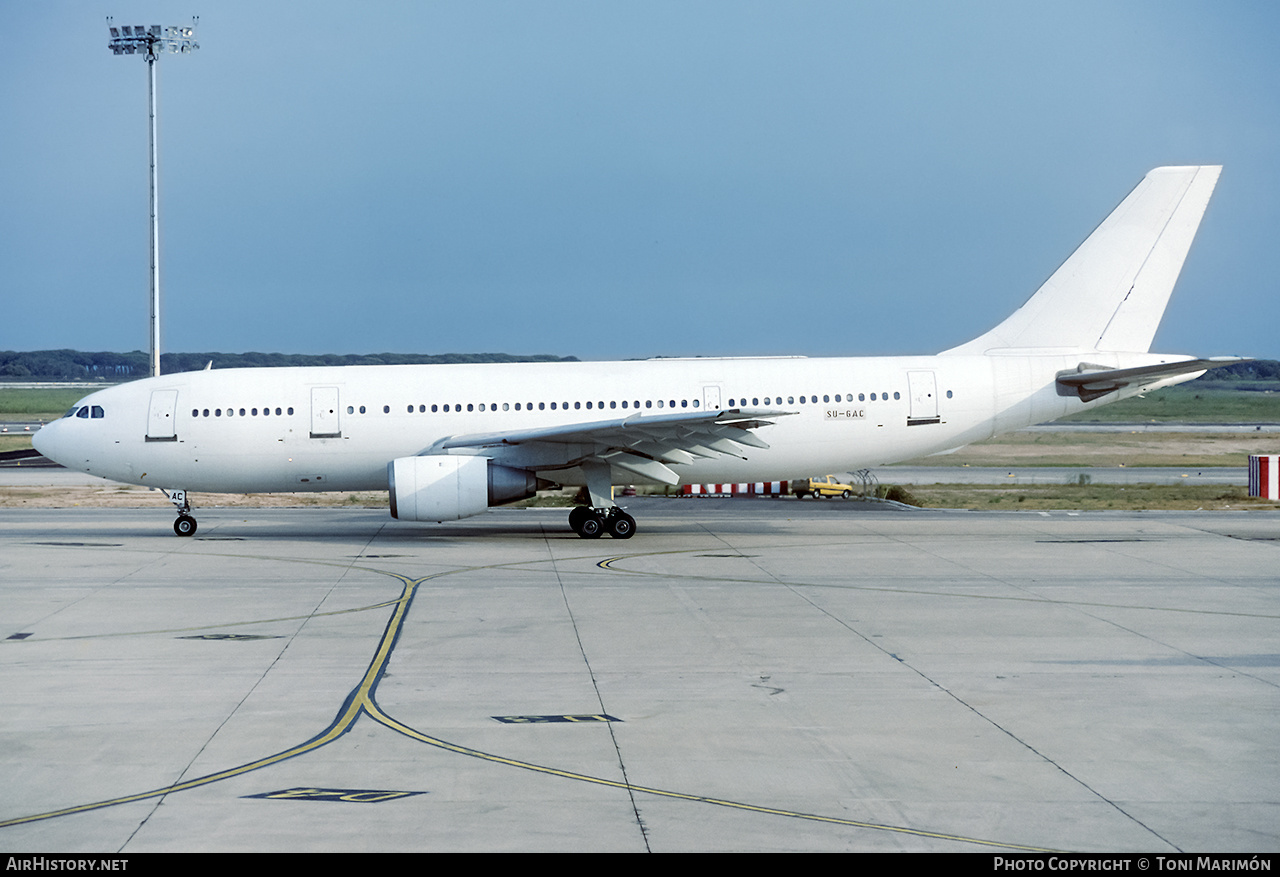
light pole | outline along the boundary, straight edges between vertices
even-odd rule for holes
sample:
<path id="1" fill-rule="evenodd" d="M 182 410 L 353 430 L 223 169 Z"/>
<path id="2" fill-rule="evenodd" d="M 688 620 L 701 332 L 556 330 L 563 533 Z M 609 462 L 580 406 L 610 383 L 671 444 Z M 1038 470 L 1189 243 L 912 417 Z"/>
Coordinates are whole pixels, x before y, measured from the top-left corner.
<path id="1" fill-rule="evenodd" d="M 191 26 L 115 26 L 111 17 L 107 17 L 111 38 L 109 47 L 115 55 L 140 54 L 145 55 L 149 73 L 150 190 L 150 342 L 151 376 L 160 375 L 160 348 L 159 303 L 160 292 L 158 248 L 159 244 L 158 205 L 156 94 L 156 62 L 161 53 L 186 54 L 199 48 L 195 40 L 195 29 L 198 18 L 193 18 Z"/>

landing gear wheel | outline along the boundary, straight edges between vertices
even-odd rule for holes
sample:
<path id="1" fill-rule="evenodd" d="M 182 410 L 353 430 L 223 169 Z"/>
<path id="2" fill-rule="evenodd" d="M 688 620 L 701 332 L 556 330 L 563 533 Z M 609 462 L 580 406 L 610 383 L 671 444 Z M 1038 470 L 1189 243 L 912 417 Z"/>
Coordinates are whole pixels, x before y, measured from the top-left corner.
<path id="1" fill-rule="evenodd" d="M 634 518 L 624 512 L 619 511 L 610 518 L 608 522 L 608 528 L 610 536 L 617 539 L 629 539 L 635 534 L 636 524 Z"/>
<path id="2" fill-rule="evenodd" d="M 584 506 L 577 506 L 569 512 L 568 522 L 572 530 L 582 536 L 582 524 L 584 520 L 592 515 L 591 508 Z"/>
<path id="3" fill-rule="evenodd" d="M 592 539 L 600 538 L 603 534 L 606 526 L 604 520 L 597 514 L 588 509 L 588 514 L 584 516 L 577 531 L 581 538 Z"/>
<path id="4" fill-rule="evenodd" d="M 174 523 L 173 528 L 176 535 L 186 537 L 194 535 L 197 529 L 197 523 L 194 518 L 184 514 L 178 516 Z"/>

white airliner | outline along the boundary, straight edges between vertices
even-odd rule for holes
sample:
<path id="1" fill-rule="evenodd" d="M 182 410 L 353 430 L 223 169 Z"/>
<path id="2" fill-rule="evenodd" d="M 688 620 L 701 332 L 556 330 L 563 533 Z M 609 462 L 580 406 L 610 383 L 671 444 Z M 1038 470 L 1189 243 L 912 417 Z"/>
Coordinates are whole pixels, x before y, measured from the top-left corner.
<path id="1" fill-rule="evenodd" d="M 773 481 L 833 471 L 852 471 L 932 454 L 1185 380 L 1238 358 L 1203 359 L 1147 352 L 1219 175 L 1220 166 L 1155 168 L 1020 309 L 985 335 L 934 356 L 851 358 L 786 357 L 662 359 L 645 361 L 207 370 L 153 377 L 93 393 L 33 438 L 38 451 L 65 466 L 116 481 L 162 488 L 179 509 L 174 532 L 188 537 L 196 531 L 186 491 L 237 492 L 389 490 L 391 516 L 406 521 L 454 521 L 530 495 L 547 483 L 587 486 L 591 504 L 571 511 L 568 524 L 583 538 L 633 536 L 637 522 L 613 502 L 611 485 Z"/>

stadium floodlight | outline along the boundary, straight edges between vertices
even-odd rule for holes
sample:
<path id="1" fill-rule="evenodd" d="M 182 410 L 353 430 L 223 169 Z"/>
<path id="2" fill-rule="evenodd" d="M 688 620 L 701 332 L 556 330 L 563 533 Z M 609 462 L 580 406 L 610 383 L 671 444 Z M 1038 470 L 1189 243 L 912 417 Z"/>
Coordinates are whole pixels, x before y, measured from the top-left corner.
<path id="1" fill-rule="evenodd" d="M 162 53 L 187 54 L 200 48 L 194 37 L 198 18 L 194 18 L 190 27 L 183 26 L 135 25 L 116 26 L 109 16 L 107 20 L 111 38 L 108 46 L 115 55 L 144 54 L 148 65 L 150 141 L 150 249 L 151 271 L 150 295 L 151 299 L 150 333 L 151 343 L 151 376 L 160 375 L 159 299 L 160 295 L 158 248 L 159 244 L 158 205 L 156 96 L 156 60 Z"/>

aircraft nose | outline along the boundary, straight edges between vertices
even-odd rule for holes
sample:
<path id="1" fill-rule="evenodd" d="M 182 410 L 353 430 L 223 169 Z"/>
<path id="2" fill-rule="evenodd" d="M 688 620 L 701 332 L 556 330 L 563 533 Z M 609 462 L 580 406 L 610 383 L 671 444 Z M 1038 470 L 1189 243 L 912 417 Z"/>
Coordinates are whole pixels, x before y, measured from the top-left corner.
<path id="1" fill-rule="evenodd" d="M 60 421 L 54 421 L 46 424 L 32 436 L 32 444 L 35 449 L 47 458 L 56 462 L 61 462 L 60 458 L 64 443 L 59 440 L 59 432 L 63 425 Z"/>

